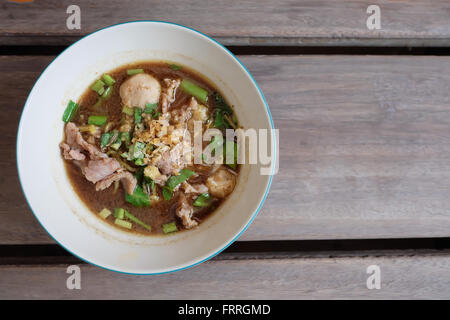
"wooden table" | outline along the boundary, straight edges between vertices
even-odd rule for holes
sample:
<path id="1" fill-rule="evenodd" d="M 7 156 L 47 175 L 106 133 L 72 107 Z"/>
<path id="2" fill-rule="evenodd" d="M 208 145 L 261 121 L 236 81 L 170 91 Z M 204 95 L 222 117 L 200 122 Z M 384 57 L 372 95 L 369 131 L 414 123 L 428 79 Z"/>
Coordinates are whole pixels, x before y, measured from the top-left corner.
<path id="1" fill-rule="evenodd" d="M 253 298 L 257 299 L 374 298 L 450 298 L 450 41 L 450 1 L 411 0 L 369 1 L 381 7 L 381 29 L 372 31 L 366 28 L 368 2 L 360 0 L 316 1 L 299 0 L 193 1 L 65 1 L 37 0 L 32 3 L 20 4 L 2 1 L 0 12 L 0 152 L 0 289 L 0 298 L 85 298 Z M 258 81 L 269 103 L 276 127 L 280 129 L 280 168 L 263 209 L 250 227 L 235 244 L 214 259 L 188 270 L 160 276 L 129 276 L 106 271 L 83 263 L 60 248 L 37 222 L 26 203 L 18 181 L 15 156 L 17 126 L 26 97 L 38 76 L 57 54 L 82 36 L 104 26 L 139 19 L 171 21 L 191 27 L 210 35 L 233 50 Z M 82 271 L 82 290 L 66 290 L 67 265 L 78 264 Z M 76 3 L 81 9 L 81 30 L 66 29 L 67 7 Z M 379 265 L 382 277 L 381 290 L 369 290 L 366 286 L 368 265 Z"/>

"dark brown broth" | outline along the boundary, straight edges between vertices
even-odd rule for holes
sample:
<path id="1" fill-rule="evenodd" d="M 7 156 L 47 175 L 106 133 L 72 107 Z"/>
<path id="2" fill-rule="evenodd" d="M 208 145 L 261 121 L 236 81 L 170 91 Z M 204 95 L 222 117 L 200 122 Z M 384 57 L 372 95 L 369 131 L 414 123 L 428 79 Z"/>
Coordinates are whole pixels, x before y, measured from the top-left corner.
<path id="1" fill-rule="evenodd" d="M 80 170 L 72 161 L 65 161 L 66 170 L 72 185 L 76 193 L 93 213 L 99 213 L 104 207 L 112 211 L 116 208 L 124 208 L 141 220 L 152 227 L 151 233 L 133 222 L 133 231 L 147 235 L 162 233 L 162 225 L 169 222 L 176 221 L 179 230 L 184 230 L 183 225 L 176 215 L 176 206 L 180 191 L 175 192 L 173 198 L 169 201 L 162 200 L 152 206 L 141 208 L 135 207 L 125 201 L 124 191 L 121 187 L 114 193 L 114 185 L 103 191 L 95 191 L 95 185 L 85 179 Z M 119 91 L 120 85 L 128 78 L 127 69 L 142 69 L 161 81 L 165 78 L 186 78 L 206 89 L 210 95 L 214 92 L 219 92 L 209 81 L 197 73 L 184 67 L 180 70 L 172 70 L 166 62 L 140 62 L 123 66 L 108 72 L 116 81 L 113 87 L 113 92 L 109 99 L 105 100 L 102 105 L 104 112 L 108 117 L 108 122 L 112 121 L 119 124 L 122 118 L 122 106 Z M 97 93 L 88 88 L 79 100 L 79 110 L 73 122 L 78 126 L 87 124 L 87 120 L 90 115 L 99 115 L 99 111 L 95 111 L 91 108 L 97 101 L 98 97 Z M 200 223 L 210 216 L 224 200 L 216 200 L 211 206 L 206 208 L 194 208 L 194 218 Z M 200 176 L 191 178 L 188 182 L 197 183 L 205 182 L 208 176 L 206 166 L 194 165 L 188 168 L 194 171 Z M 181 107 L 191 97 L 180 89 L 176 93 L 176 100 L 171 106 L 171 110 Z M 212 97 L 210 97 L 208 107 L 212 111 L 214 107 Z M 114 226 L 114 218 L 111 214 L 106 220 Z M 162 198 L 161 191 L 158 189 L 158 194 Z M 98 139 L 95 144 L 99 145 Z M 236 172 L 239 172 L 239 165 Z"/>

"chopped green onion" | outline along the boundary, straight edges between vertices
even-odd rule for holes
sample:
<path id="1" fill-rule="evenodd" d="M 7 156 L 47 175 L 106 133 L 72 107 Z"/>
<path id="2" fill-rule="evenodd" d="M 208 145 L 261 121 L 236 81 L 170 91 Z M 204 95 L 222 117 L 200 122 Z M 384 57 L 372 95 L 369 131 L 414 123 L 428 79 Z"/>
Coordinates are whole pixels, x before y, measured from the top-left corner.
<path id="1" fill-rule="evenodd" d="M 96 80 L 94 84 L 91 87 L 92 90 L 100 94 L 100 95 L 102 94 L 98 92 L 102 89 L 104 90 L 105 83 L 101 80 Z"/>
<path id="2" fill-rule="evenodd" d="M 80 126 L 79 129 L 80 132 L 88 132 L 93 135 L 96 133 L 97 129 L 97 127 L 93 125 L 87 125 L 83 126 Z"/>
<path id="3" fill-rule="evenodd" d="M 211 204 L 211 198 L 209 194 L 208 193 L 204 193 L 202 194 L 196 198 L 197 199 L 193 202 L 193 206 L 200 207 L 205 207 Z"/>
<path id="4" fill-rule="evenodd" d="M 78 109 L 78 104 L 70 100 L 63 114 L 62 121 L 63 119 L 63 122 L 67 123 L 71 121 L 75 115 Z"/>
<path id="5" fill-rule="evenodd" d="M 121 208 L 114 208 L 114 211 L 113 216 L 119 219 L 123 219 L 124 217 L 125 209 Z"/>
<path id="6" fill-rule="evenodd" d="M 142 69 L 128 69 L 127 72 L 128 75 L 133 75 L 142 73 L 145 71 Z"/>
<path id="7" fill-rule="evenodd" d="M 178 229 L 175 222 L 169 222 L 171 223 L 163 224 L 163 232 L 166 234 L 178 231 Z"/>
<path id="8" fill-rule="evenodd" d="M 158 103 L 153 103 L 151 104 L 149 103 L 145 105 L 144 113 L 148 114 L 152 114 L 155 110 L 156 112 L 157 104 Z"/>
<path id="9" fill-rule="evenodd" d="M 98 215 L 103 219 L 105 219 L 109 216 L 111 215 L 111 211 L 106 208 L 103 208 L 99 213 Z"/>
<path id="10" fill-rule="evenodd" d="M 128 153 L 124 152 L 120 155 L 122 158 L 128 159 Z"/>
<path id="11" fill-rule="evenodd" d="M 88 124 L 97 125 L 97 126 L 101 126 L 105 124 L 107 120 L 107 116 L 102 116 L 98 115 L 100 116 L 89 116 L 88 120 Z"/>
<path id="12" fill-rule="evenodd" d="M 203 103 L 207 104 L 208 95 L 208 91 L 203 88 L 186 79 L 183 79 L 181 83 L 181 88 L 187 93 L 193 96 L 199 100 Z"/>
<path id="13" fill-rule="evenodd" d="M 142 119 L 142 109 L 141 109 L 137 107 L 135 107 L 134 110 L 134 119 L 136 124 L 141 123 Z"/>
<path id="14" fill-rule="evenodd" d="M 149 231 L 151 231 L 151 226 L 148 225 L 143 222 L 139 219 L 134 216 L 126 210 L 125 211 L 125 217 L 139 225 L 143 227 Z"/>
<path id="15" fill-rule="evenodd" d="M 134 112 L 135 111 L 131 108 L 127 106 L 124 106 L 122 110 L 122 113 L 124 113 L 130 116 L 132 116 Z"/>
<path id="16" fill-rule="evenodd" d="M 113 88 L 111 87 L 113 86 L 108 86 L 102 95 L 103 100 L 104 99 L 108 99 L 111 96 Z"/>
<path id="17" fill-rule="evenodd" d="M 138 185 L 134 191 L 135 192 L 131 195 L 127 193 L 125 193 L 125 199 L 126 201 L 134 206 L 138 207 L 142 207 L 149 206 L 150 204 L 149 196 L 144 192 L 142 188 Z"/>
<path id="18" fill-rule="evenodd" d="M 112 86 L 115 82 L 115 79 L 113 78 L 108 74 L 104 74 L 102 77 L 102 78 L 104 81 L 108 86 Z"/>
<path id="19" fill-rule="evenodd" d="M 116 218 L 114 222 L 117 225 L 127 229 L 132 229 L 132 223 L 124 220 L 122 220 L 118 218 Z"/>
<path id="20" fill-rule="evenodd" d="M 97 91 L 97 92 L 100 96 L 103 95 L 104 91 L 105 93 L 105 90 L 103 86 L 102 88 Z"/>
<path id="21" fill-rule="evenodd" d="M 176 71 L 182 69 L 182 67 L 178 65 L 174 64 L 169 64 L 169 66 L 171 69 Z"/>
<path id="22" fill-rule="evenodd" d="M 154 113 L 152 117 L 154 119 L 158 119 L 160 115 L 160 111 L 159 113 L 158 111 Z"/>

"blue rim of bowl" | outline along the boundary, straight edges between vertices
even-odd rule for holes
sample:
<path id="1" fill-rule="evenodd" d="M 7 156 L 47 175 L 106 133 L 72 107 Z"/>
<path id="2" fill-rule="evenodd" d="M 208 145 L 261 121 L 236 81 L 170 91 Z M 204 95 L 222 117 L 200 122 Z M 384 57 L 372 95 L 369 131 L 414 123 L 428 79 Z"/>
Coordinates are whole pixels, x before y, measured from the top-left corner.
<path id="1" fill-rule="evenodd" d="M 71 254 L 83 261 L 95 266 L 106 270 L 124 274 L 135 275 L 153 275 L 166 274 L 187 269 L 198 265 L 214 257 L 222 252 L 238 239 L 242 234 L 248 228 L 260 211 L 266 199 L 272 183 L 274 170 L 277 159 L 277 142 L 275 133 L 272 134 L 273 144 L 274 160 L 272 164 L 271 172 L 268 184 L 262 200 L 251 218 L 242 230 L 231 240 L 221 248 L 207 257 L 190 265 L 175 269 L 161 272 L 149 273 L 135 273 L 116 270 L 99 265 L 88 260 L 76 254 L 64 246 L 55 238 L 50 234 L 34 212 L 32 207 L 29 202 L 22 184 L 18 160 L 18 153 L 19 131 L 21 127 L 22 119 L 25 108 L 23 108 L 18 127 L 16 146 L 16 163 L 20 185 L 26 201 L 34 216 L 42 227 L 53 240 Z M 175 23 L 165 21 L 149 20 L 136 20 L 134 21 L 129 21 L 108 26 L 97 30 L 81 38 L 69 46 L 53 59 L 40 75 L 31 89 L 24 106 L 26 106 L 30 96 L 41 77 L 46 71 L 58 58 L 60 56 L 78 42 L 100 31 L 125 24 L 140 23 L 145 22 L 167 24 L 177 26 L 194 32 L 209 39 L 218 45 L 227 52 L 230 56 L 236 60 L 245 71 L 250 78 L 257 89 L 265 105 L 270 120 L 271 128 L 275 130 L 272 116 L 267 102 L 259 86 L 254 78 L 242 62 L 229 50 L 223 45 L 214 39 L 207 35 L 194 29 Z"/>

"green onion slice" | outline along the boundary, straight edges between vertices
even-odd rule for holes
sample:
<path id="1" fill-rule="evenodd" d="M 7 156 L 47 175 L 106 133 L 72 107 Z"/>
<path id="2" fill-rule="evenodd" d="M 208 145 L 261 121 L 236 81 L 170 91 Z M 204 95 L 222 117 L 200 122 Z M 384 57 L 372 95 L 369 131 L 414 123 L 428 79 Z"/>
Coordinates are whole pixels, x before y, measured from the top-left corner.
<path id="1" fill-rule="evenodd" d="M 105 219 L 111 215 L 111 211 L 106 208 L 103 208 L 99 213 L 98 215 L 103 219 Z"/>
<path id="2" fill-rule="evenodd" d="M 178 229 L 175 222 L 169 222 L 171 223 L 163 224 L 163 232 L 166 234 L 178 231 Z"/>
<path id="3" fill-rule="evenodd" d="M 149 231 L 151 231 L 151 226 L 148 225 L 136 217 L 134 216 L 126 210 L 125 210 L 124 214 L 126 218 L 132 221 L 141 226 Z"/>
<path id="4" fill-rule="evenodd" d="M 71 100 L 70 100 L 63 114 L 62 120 L 66 123 L 71 122 L 74 117 L 78 109 L 79 105 Z"/>
<path id="5" fill-rule="evenodd" d="M 108 86 L 105 90 L 103 94 L 102 93 L 102 98 L 104 99 L 108 99 L 111 95 L 113 90 L 112 86 Z"/>
<path id="6" fill-rule="evenodd" d="M 103 81 L 109 86 L 111 86 L 115 83 L 115 79 L 113 78 L 108 74 L 104 74 L 102 77 Z"/>
<path id="7" fill-rule="evenodd" d="M 193 96 L 205 104 L 207 103 L 208 95 L 208 94 L 207 90 L 186 79 L 183 79 L 181 83 L 181 88 L 187 93 Z"/>
<path id="8" fill-rule="evenodd" d="M 92 90 L 100 94 L 100 95 L 102 94 L 98 92 L 103 89 L 104 90 L 105 83 L 101 80 L 96 80 L 92 86 L 91 87 Z"/>
<path id="9" fill-rule="evenodd" d="M 128 69 L 127 71 L 127 75 L 133 75 L 137 74 L 144 73 L 144 70 L 142 69 Z"/>
<path id="10" fill-rule="evenodd" d="M 88 124 L 97 125 L 97 126 L 101 126 L 105 124 L 107 120 L 107 116 L 103 116 L 99 115 L 98 116 L 92 115 L 94 116 L 89 116 L 88 120 Z"/>
<path id="11" fill-rule="evenodd" d="M 196 198 L 196 199 L 193 203 L 194 206 L 199 207 L 205 207 L 210 205 L 211 203 L 211 198 L 209 194 L 208 193 L 204 193 L 202 194 Z"/>
<path id="12" fill-rule="evenodd" d="M 121 208 L 114 208 L 114 212 L 113 215 L 114 217 L 119 219 L 123 219 L 125 214 L 125 209 Z"/>
<path id="13" fill-rule="evenodd" d="M 127 229 L 132 229 L 132 223 L 118 218 L 116 218 L 114 222 L 117 225 Z"/>

